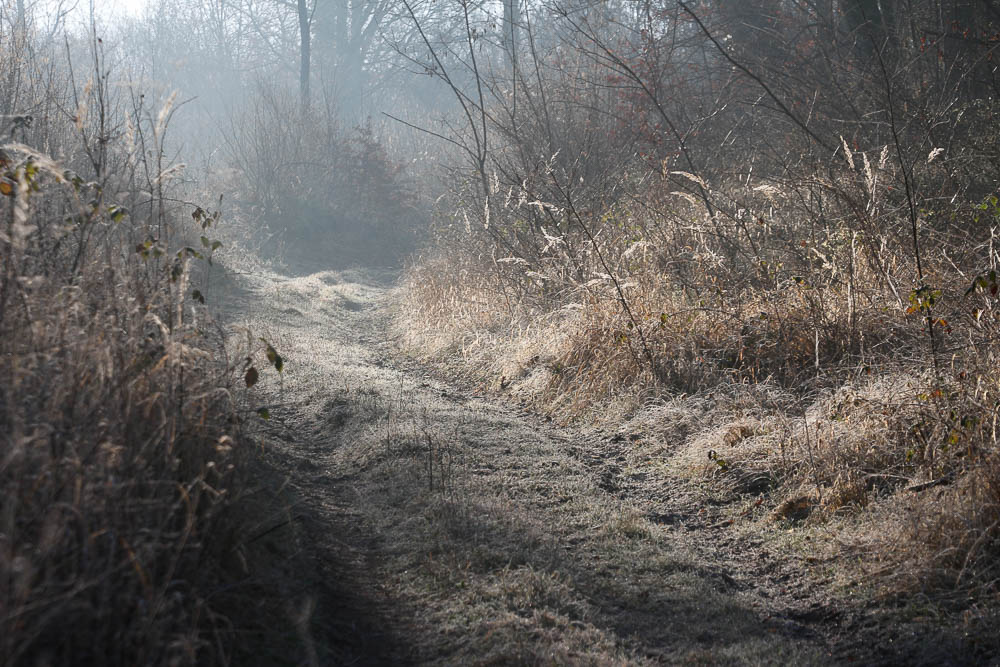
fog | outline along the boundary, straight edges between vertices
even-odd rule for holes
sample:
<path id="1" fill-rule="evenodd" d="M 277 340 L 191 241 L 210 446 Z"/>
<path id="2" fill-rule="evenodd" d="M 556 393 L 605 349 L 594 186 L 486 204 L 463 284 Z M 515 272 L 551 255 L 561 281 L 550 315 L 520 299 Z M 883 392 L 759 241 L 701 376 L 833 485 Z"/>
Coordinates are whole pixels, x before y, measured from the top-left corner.
<path id="1" fill-rule="evenodd" d="M 179 0 L 0 0 L 0 378 L 0 664 L 405 664 L 399 655 L 436 664 L 820 663 L 995 663 L 1000 546 L 1000 446 L 996 431 L 1000 372 L 1000 8 L 982 0 Z M 363 630 L 339 586 L 391 611 L 364 640 L 392 637 L 422 652 L 339 653 Z"/>
<path id="2" fill-rule="evenodd" d="M 995 10 L 988 4 L 922 2 L 904 12 L 891 3 L 848 0 L 801 3 L 540 0 L 536 2 L 435 2 L 424 0 L 158 0 L 106 3 L 6 0 L 1 18 L 9 35 L 23 22 L 32 49 L 27 61 L 74 79 L 78 90 L 103 79 L 114 104 L 151 117 L 172 106 L 162 148 L 169 161 L 184 165 L 185 188 L 211 198 L 220 186 L 237 197 L 242 216 L 281 233 L 291 245 L 352 245 L 394 230 L 389 245 L 404 254 L 417 246 L 437 204 L 459 211 L 470 226 L 489 230 L 491 216 L 504 215 L 502 198 L 592 212 L 635 194 L 643 179 L 661 177 L 705 212 L 739 225 L 739 215 L 763 205 L 751 185 L 795 176 L 837 153 L 844 141 L 862 151 L 893 143 L 892 158 L 905 182 L 905 165 L 937 147 L 935 132 L 968 105 L 993 95 L 996 83 L 991 61 Z M 25 69 L 0 102 L 5 115 L 31 113 L 26 89 L 38 81 Z M 532 235 L 573 226 L 538 207 L 523 211 Z M 989 187 L 976 169 L 947 193 L 982 195 Z"/>

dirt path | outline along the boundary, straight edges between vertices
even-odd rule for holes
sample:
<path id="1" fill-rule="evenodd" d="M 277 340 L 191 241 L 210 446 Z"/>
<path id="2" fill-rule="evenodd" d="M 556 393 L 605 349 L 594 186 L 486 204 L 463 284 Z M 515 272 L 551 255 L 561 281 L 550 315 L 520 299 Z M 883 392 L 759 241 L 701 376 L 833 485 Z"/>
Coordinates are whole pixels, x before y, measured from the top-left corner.
<path id="1" fill-rule="evenodd" d="M 718 528 L 719 510 L 696 498 L 687 482 L 644 471 L 643 455 L 626 434 L 587 434 L 564 428 L 429 377 L 417 366 L 394 359 L 388 332 L 391 274 L 348 270 L 299 276 L 259 275 L 248 279 L 241 307 L 252 330 L 270 339 L 287 360 L 280 388 L 272 384 L 273 406 L 266 446 L 278 468 L 287 473 L 311 568 L 313 658 L 316 664 L 656 664 L 661 663 L 816 664 L 914 661 L 881 637 L 870 616 L 833 606 L 822 597 L 822 578 L 807 574 L 808 565 L 771 555 L 754 535 Z"/>

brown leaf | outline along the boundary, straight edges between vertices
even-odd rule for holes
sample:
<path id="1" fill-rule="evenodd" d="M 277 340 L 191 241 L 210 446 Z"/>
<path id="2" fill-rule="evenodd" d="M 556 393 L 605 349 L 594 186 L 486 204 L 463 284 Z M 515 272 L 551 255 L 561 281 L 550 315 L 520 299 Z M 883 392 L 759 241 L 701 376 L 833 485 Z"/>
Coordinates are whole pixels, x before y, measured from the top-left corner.
<path id="1" fill-rule="evenodd" d="M 251 387 L 256 384 L 259 378 L 259 373 L 255 367 L 250 367 L 247 371 L 245 375 L 245 381 L 247 388 Z"/>

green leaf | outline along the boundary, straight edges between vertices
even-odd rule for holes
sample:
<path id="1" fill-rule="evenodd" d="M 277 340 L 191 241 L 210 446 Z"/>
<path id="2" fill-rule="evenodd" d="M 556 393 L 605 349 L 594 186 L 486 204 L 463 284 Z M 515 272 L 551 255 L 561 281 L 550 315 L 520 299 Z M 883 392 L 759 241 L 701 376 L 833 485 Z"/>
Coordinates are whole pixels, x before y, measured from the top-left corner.
<path id="1" fill-rule="evenodd" d="M 266 345 L 266 355 L 268 360 L 275 368 L 278 372 L 282 372 L 283 368 L 283 359 L 281 356 L 269 342 L 262 338 L 260 340 Z"/>
<path id="2" fill-rule="evenodd" d="M 205 236 L 201 236 L 200 239 L 202 244 L 204 248 L 209 248 L 211 244 L 211 241 Z"/>
<path id="3" fill-rule="evenodd" d="M 205 304 L 205 298 L 203 294 L 198 289 L 192 290 L 192 298 L 201 303 L 201 304 Z"/>
<path id="4" fill-rule="evenodd" d="M 218 240 L 214 240 L 211 245 L 211 249 L 213 252 L 224 245 L 223 244 L 222 242 Z"/>
<path id="5" fill-rule="evenodd" d="M 123 207 L 115 205 L 113 205 L 108 208 L 108 213 L 112 221 L 116 223 L 120 223 L 128 214 L 127 209 Z"/>
<path id="6" fill-rule="evenodd" d="M 244 378 L 247 388 L 254 386 L 257 382 L 259 378 L 259 373 L 255 367 L 250 367 L 247 371 Z"/>
<path id="7" fill-rule="evenodd" d="M 260 407 L 256 412 L 259 417 L 264 420 L 269 420 L 271 417 L 269 410 L 265 407 Z"/>

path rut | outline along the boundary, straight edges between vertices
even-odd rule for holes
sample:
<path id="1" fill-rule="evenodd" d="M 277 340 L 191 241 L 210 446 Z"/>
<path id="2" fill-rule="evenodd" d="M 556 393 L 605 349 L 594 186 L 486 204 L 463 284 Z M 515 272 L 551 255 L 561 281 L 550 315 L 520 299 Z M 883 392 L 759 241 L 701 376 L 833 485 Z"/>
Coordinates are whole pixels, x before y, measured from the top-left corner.
<path id="1" fill-rule="evenodd" d="M 310 650 L 302 661 L 318 664 L 770 664 L 891 663 L 908 659 L 889 644 L 850 640 L 864 618 L 825 599 L 816 577 L 806 576 L 804 565 L 769 554 L 759 539 L 717 528 L 718 512 L 690 488 L 690 482 L 644 471 L 641 454 L 627 435 L 559 428 L 545 420 L 438 378 L 396 354 L 390 332 L 393 274 L 369 269 L 290 276 L 263 274 L 248 277 L 236 305 L 246 326 L 271 340 L 286 360 L 280 384 L 272 373 L 261 383 L 272 408 L 263 443 L 273 465 L 287 477 L 309 564 Z"/>

